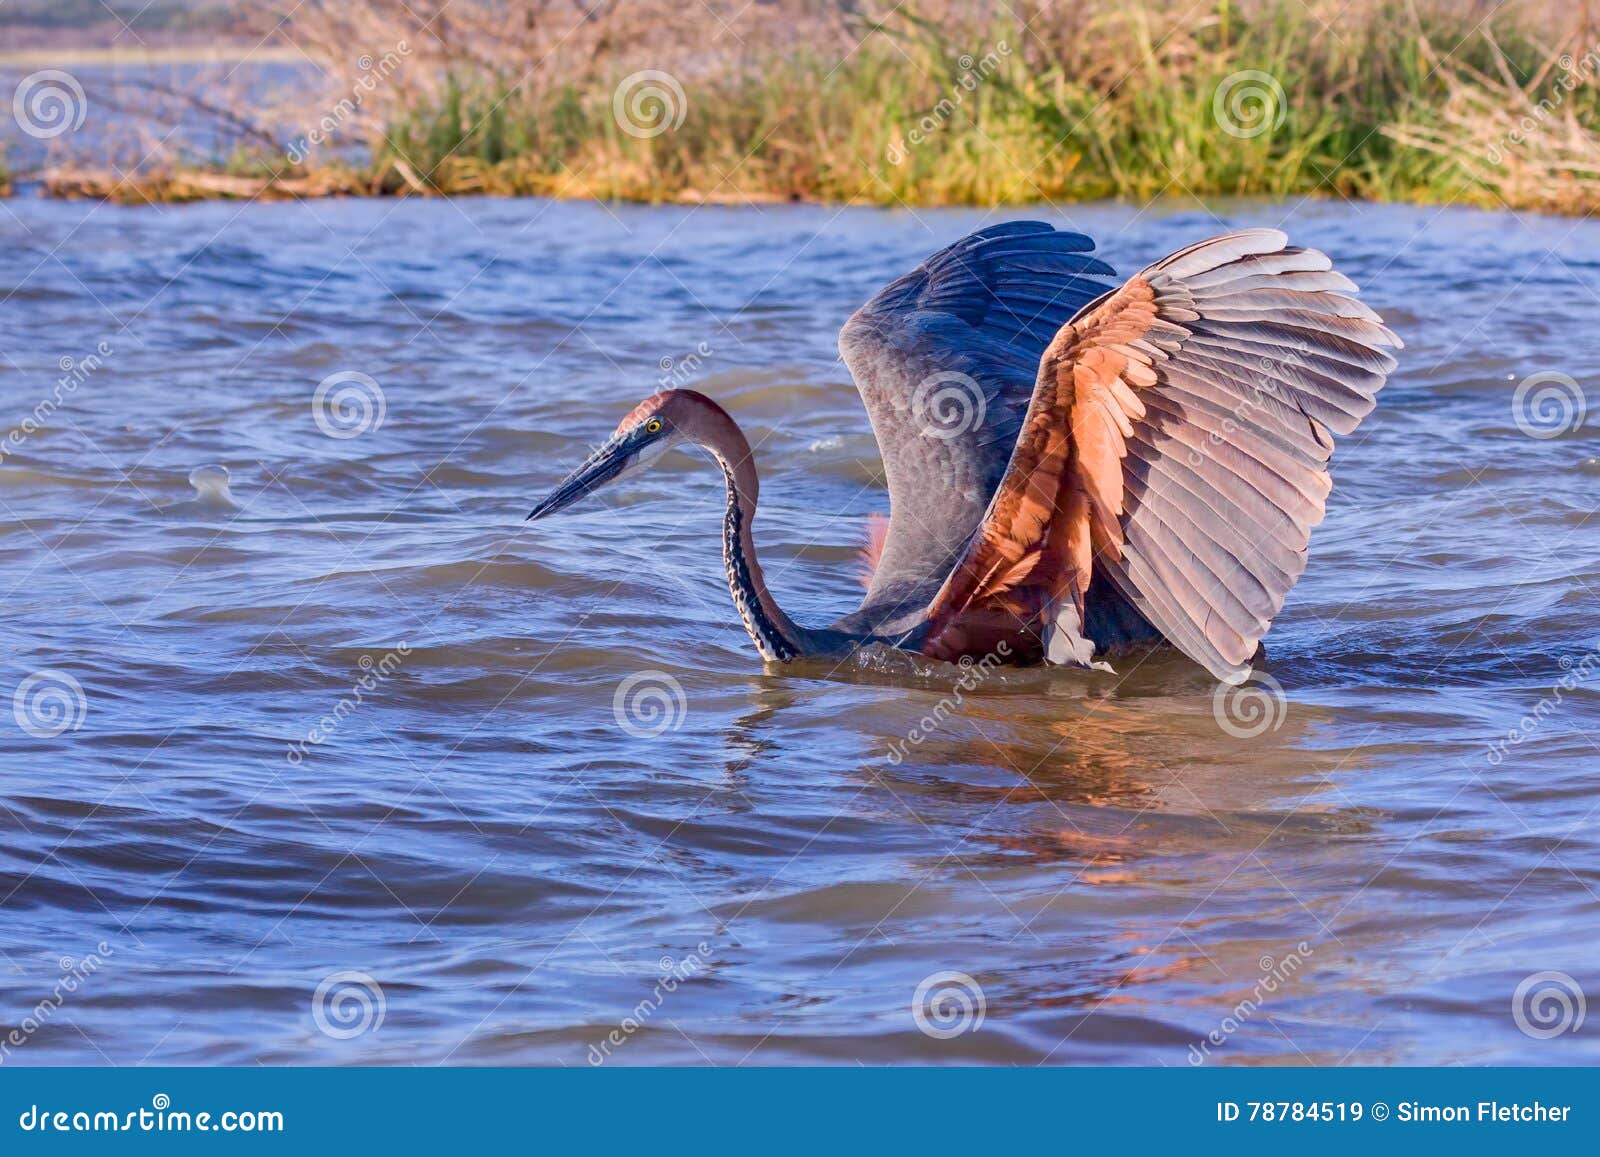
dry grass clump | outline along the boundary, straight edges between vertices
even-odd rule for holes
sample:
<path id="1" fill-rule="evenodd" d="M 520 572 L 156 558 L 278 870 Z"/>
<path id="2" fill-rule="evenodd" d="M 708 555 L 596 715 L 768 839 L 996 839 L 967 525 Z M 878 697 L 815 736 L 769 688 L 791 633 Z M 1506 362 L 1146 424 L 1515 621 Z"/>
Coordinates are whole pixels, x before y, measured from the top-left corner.
<path id="1" fill-rule="evenodd" d="M 1426 117 L 1406 117 L 1385 130 L 1397 141 L 1448 159 L 1465 177 L 1478 201 L 1559 212 L 1582 213 L 1600 205 L 1600 133 L 1596 133 L 1596 103 L 1600 93 L 1600 40 L 1589 39 L 1587 28 L 1564 45 L 1545 50 L 1542 62 L 1529 74 L 1490 37 L 1492 70 L 1485 72 L 1461 62 L 1435 57 L 1447 93 L 1441 104 Z M 1433 46 L 1423 41 L 1423 51 L 1433 54 Z"/>

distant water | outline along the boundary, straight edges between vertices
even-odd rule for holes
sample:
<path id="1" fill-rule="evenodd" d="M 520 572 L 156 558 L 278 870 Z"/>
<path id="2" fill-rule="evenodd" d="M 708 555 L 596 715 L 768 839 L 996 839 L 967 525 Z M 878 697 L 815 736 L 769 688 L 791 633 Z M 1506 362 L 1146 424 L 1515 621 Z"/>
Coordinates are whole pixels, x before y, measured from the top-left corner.
<path id="1" fill-rule="evenodd" d="M 5 168 L 21 180 L 33 179 L 39 169 L 57 165 L 79 165 L 124 173 L 156 171 L 177 161 L 222 165 L 242 145 L 259 151 L 261 139 L 242 130 L 247 125 L 286 145 L 302 137 L 319 113 L 305 111 L 306 95 L 323 92 L 339 83 L 301 54 L 287 61 L 281 51 L 242 43 L 231 50 L 219 43 L 210 59 L 206 52 L 178 53 L 170 60 L 83 58 L 68 48 L 55 51 L 55 59 L 31 53 L 22 59 L 0 57 L 0 95 L 5 113 L 3 144 Z M 244 110 L 237 123 L 218 119 L 209 106 Z M 328 151 L 358 157 L 363 150 L 340 142 Z M 136 52 L 139 43 L 130 32 L 122 49 Z"/>
<path id="2" fill-rule="evenodd" d="M 722 484 L 704 462 L 677 455 L 588 510 L 525 526 L 531 503 L 662 378 L 690 382 L 726 403 L 759 444 L 763 504 L 756 528 L 773 586 L 798 620 L 818 623 L 852 607 L 867 514 L 887 509 L 875 445 L 833 339 L 843 319 L 879 285 L 994 214 L 821 208 L 641 208 L 492 200 L 117 208 L 19 198 L 0 205 L 0 427 L 21 433 L 0 445 L 0 731 L 0 1029 L 24 1034 L 0 1063 L 1069 1063 L 1596 1063 L 1600 1023 L 1555 1035 L 1578 987 L 1597 995 L 1600 629 L 1600 224 L 1463 211 L 1331 204 L 1077 209 L 1053 219 L 1093 234 L 1122 273 L 1223 227 L 1278 223 L 1333 254 L 1410 346 L 1375 415 L 1338 450 L 1331 511 L 1267 647 L 1281 694 L 1216 701 L 1210 680 L 1177 660 L 1147 664 L 1125 683 L 1071 672 L 1006 671 L 953 698 L 957 668 L 882 661 L 763 670 L 730 608 L 716 552 Z"/>

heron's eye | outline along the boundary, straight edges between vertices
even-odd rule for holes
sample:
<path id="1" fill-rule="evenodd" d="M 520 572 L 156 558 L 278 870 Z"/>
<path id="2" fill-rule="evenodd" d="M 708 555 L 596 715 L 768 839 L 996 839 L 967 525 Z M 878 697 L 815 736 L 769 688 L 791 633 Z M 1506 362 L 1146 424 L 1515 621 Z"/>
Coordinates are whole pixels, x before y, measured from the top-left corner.
<path id="1" fill-rule="evenodd" d="M 646 424 L 645 431 L 650 434 L 658 433 L 662 428 L 662 422 L 658 419 L 651 419 Z"/>

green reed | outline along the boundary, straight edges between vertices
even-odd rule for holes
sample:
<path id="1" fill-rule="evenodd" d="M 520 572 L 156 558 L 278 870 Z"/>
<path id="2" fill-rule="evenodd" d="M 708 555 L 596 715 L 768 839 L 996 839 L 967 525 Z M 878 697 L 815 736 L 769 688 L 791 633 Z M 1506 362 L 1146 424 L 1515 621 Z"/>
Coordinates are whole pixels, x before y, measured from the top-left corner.
<path id="1" fill-rule="evenodd" d="M 847 58 L 799 45 L 723 65 L 704 55 L 673 74 L 683 93 L 658 103 L 670 124 L 658 133 L 629 133 L 613 111 L 623 67 L 574 70 L 572 83 L 524 87 L 517 67 L 449 69 L 439 97 L 395 100 L 374 146 L 375 165 L 403 170 L 406 184 L 443 190 L 599 196 L 632 199 L 815 199 L 915 205 L 974 204 L 1160 195 L 1313 194 L 1390 199 L 1496 201 L 1510 186 L 1481 156 L 1492 127 L 1470 120 L 1485 108 L 1511 118 L 1559 80 L 1555 53 L 1533 19 L 1512 9 L 1487 22 L 1473 4 L 1307 6 L 1298 0 L 1220 1 L 1202 13 L 1153 0 L 1145 3 L 1089 2 L 1070 9 L 1071 20 L 1037 19 L 1024 31 L 1006 6 L 925 17 L 908 5 L 875 24 L 863 17 L 852 30 L 862 42 Z M 1600 122 L 1600 78 L 1565 95 L 1562 109 L 1582 133 Z M 1534 148 L 1518 160 L 1552 168 L 1533 184 L 1570 180 L 1572 173 Z M 1585 30 L 1562 33 L 1579 46 Z"/>

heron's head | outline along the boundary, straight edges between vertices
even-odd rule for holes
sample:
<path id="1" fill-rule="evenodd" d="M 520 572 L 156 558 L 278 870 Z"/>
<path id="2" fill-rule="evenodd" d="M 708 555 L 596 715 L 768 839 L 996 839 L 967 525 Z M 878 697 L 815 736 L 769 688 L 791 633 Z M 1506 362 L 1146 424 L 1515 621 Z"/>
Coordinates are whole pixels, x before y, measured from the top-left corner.
<path id="1" fill-rule="evenodd" d="M 535 507 L 528 518 L 534 520 L 562 510 L 609 483 L 643 470 L 674 446 L 692 437 L 697 418 L 703 404 L 719 409 L 707 398 L 688 390 L 667 390 L 648 397 L 625 417 L 612 435 Z"/>

